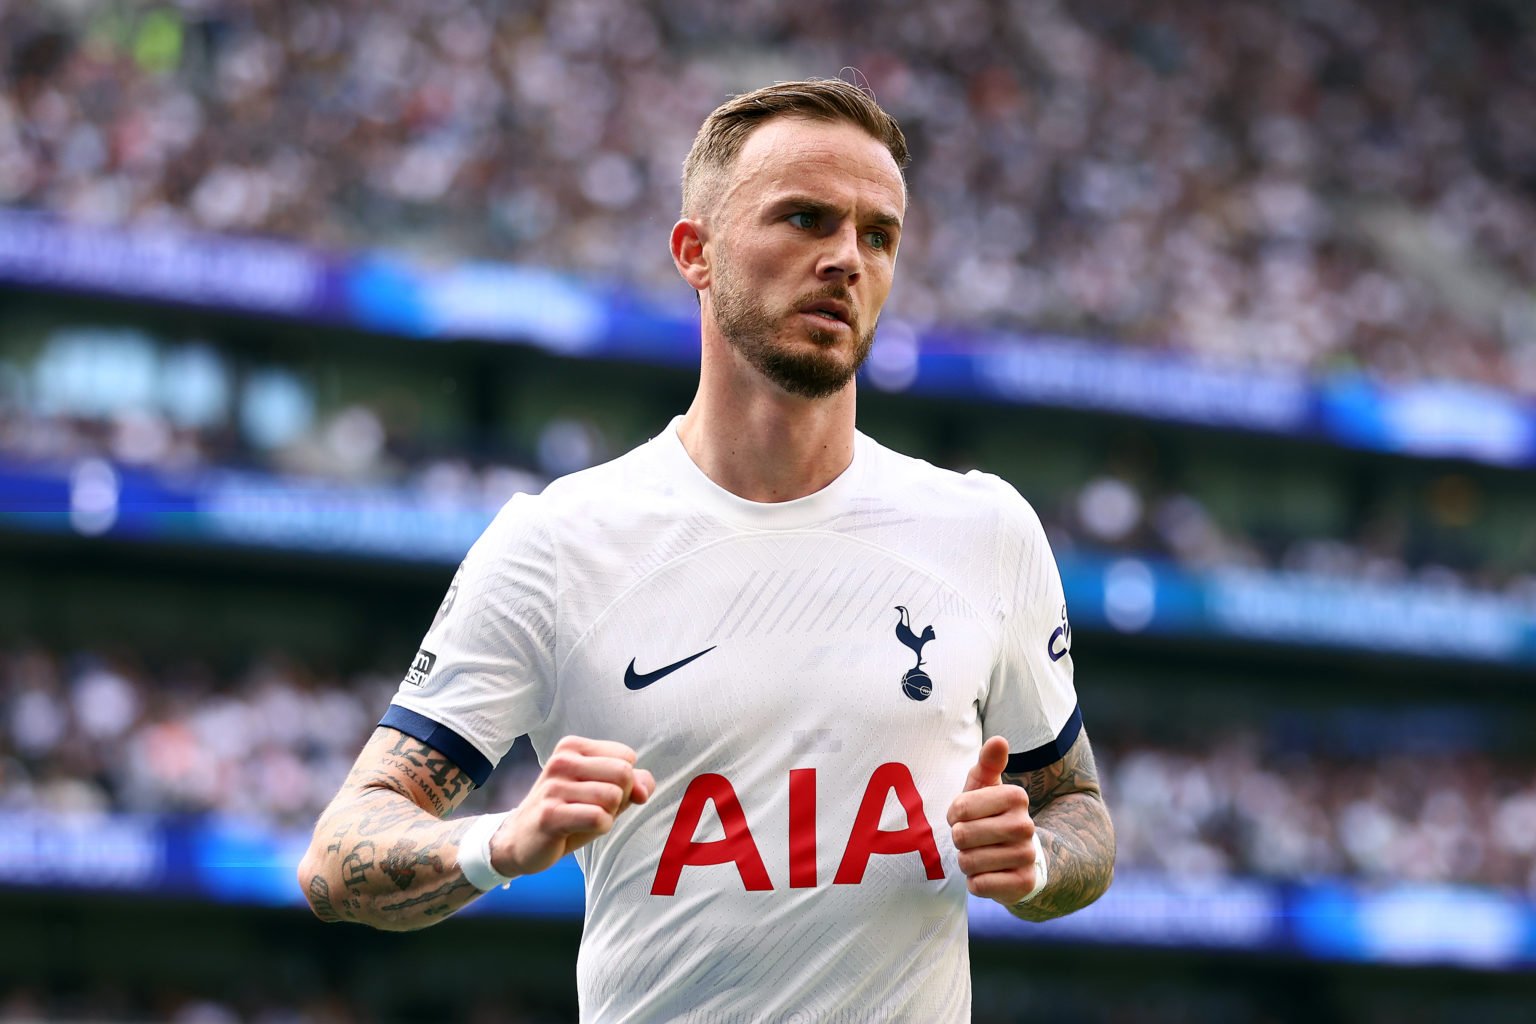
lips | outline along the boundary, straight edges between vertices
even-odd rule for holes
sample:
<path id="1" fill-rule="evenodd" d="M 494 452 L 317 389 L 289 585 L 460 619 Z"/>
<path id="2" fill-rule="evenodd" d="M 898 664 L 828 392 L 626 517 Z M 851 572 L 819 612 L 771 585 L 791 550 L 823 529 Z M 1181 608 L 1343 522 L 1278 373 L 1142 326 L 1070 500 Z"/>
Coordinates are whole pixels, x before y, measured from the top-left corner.
<path id="1" fill-rule="evenodd" d="M 821 319 L 846 325 L 850 324 L 850 310 L 847 304 L 836 300 L 824 299 L 801 306 L 798 312 Z"/>

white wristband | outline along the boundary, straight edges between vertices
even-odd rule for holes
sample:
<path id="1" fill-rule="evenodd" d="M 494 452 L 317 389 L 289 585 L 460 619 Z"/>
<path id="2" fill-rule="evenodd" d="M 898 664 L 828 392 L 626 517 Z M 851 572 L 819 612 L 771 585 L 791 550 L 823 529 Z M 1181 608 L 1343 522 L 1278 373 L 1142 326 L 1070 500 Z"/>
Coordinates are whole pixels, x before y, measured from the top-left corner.
<path id="1" fill-rule="evenodd" d="M 493 835 L 514 810 L 502 813 L 482 815 L 475 819 L 459 844 L 458 859 L 460 868 L 466 880 L 483 892 L 500 886 L 505 887 L 512 881 L 512 877 L 503 875 L 496 871 L 491 863 L 490 843 Z"/>
<path id="2" fill-rule="evenodd" d="M 1028 903 L 1036 897 L 1045 887 L 1047 883 L 1047 865 L 1044 850 L 1037 830 L 1032 836 L 1032 844 L 1035 855 L 1035 873 L 1036 879 L 1034 887 L 1025 897 L 1018 901 L 1017 905 L 1023 905 Z"/>

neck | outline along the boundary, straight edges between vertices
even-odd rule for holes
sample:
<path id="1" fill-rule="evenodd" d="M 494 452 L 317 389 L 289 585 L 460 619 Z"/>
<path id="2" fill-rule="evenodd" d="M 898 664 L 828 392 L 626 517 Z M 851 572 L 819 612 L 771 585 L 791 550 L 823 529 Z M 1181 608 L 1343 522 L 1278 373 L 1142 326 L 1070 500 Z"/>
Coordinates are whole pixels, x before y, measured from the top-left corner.
<path id="1" fill-rule="evenodd" d="M 789 501 L 815 493 L 834 481 L 852 462 L 854 439 L 855 389 L 852 381 L 842 391 L 821 400 L 792 396 L 764 379 L 722 341 L 712 345 L 705 339 L 699 389 L 678 431 L 688 455 L 713 482 L 739 497 L 760 503 Z"/>

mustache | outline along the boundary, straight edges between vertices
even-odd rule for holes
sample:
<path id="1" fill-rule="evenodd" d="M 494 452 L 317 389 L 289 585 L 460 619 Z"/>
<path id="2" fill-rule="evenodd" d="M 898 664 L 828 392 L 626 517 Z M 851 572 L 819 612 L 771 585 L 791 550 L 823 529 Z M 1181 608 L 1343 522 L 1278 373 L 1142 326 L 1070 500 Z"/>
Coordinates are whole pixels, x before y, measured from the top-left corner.
<path id="1" fill-rule="evenodd" d="M 793 308 L 797 310 L 820 300 L 830 300 L 844 303 L 848 310 L 848 319 L 850 326 L 856 326 L 860 319 L 860 312 L 853 299 L 850 291 L 845 285 L 833 283 L 813 292 L 805 293 L 794 300 Z"/>

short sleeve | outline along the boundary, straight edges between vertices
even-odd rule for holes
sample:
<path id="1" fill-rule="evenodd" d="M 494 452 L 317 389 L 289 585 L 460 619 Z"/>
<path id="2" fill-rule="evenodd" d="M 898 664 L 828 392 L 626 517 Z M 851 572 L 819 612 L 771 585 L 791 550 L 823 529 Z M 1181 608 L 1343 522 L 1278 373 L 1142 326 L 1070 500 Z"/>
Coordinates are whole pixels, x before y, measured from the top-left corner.
<path id="1" fill-rule="evenodd" d="M 447 755 L 480 786 L 516 740 L 546 718 L 552 701 L 555 640 L 556 555 L 538 496 L 518 495 L 506 504 L 460 564 L 438 611 L 380 724 L 403 731 Z"/>
<path id="2" fill-rule="evenodd" d="M 986 736 L 1004 735 L 1010 743 L 1009 773 L 1032 771 L 1053 764 L 1066 754 L 1082 729 L 1082 718 L 1074 686 L 1070 625 L 1059 571 L 1041 523 L 1032 508 L 1009 484 L 998 481 L 1004 492 L 997 525 L 998 609 L 1002 619 L 1001 648 L 990 676 L 982 714 Z"/>

